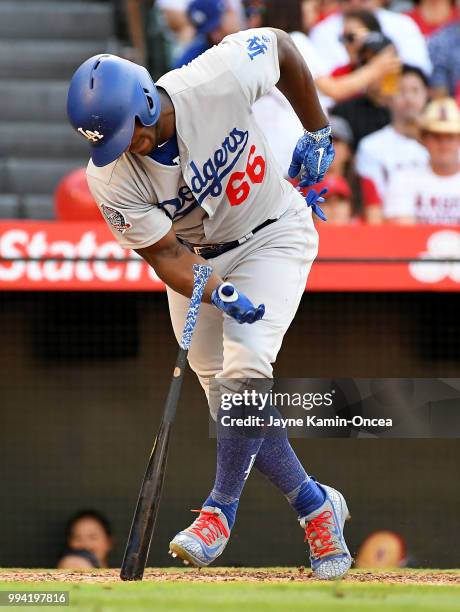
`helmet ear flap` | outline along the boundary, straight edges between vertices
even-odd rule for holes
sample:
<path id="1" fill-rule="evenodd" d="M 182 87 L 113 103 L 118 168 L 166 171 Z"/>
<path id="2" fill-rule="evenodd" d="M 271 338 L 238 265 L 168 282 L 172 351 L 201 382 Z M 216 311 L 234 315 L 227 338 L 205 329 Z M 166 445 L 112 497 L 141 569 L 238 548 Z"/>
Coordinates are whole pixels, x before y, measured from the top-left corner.
<path id="1" fill-rule="evenodd" d="M 160 113 L 160 106 L 161 108 L 160 98 L 158 92 L 154 86 L 152 87 L 144 81 L 138 84 L 140 85 L 138 92 L 137 103 L 138 115 L 140 120 L 144 125 L 149 126 L 157 121 Z"/>
<path id="2" fill-rule="evenodd" d="M 148 90 L 149 89 L 143 88 L 143 90 L 145 94 L 148 106 L 151 112 L 152 110 L 153 112 L 155 106 L 153 100 L 153 99 Z"/>

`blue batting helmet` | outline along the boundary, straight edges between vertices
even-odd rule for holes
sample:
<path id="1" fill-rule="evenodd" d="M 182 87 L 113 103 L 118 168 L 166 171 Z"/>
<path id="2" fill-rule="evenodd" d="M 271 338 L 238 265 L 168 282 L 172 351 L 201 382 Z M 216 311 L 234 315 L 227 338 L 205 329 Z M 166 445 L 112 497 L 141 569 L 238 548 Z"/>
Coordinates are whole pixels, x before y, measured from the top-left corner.
<path id="1" fill-rule="evenodd" d="M 132 62 L 110 54 L 99 54 L 85 61 L 74 73 L 69 88 L 67 102 L 67 111 L 70 122 L 75 129 L 91 142 L 91 154 L 93 162 L 96 166 L 104 166 L 114 161 L 127 149 L 133 136 L 136 116 L 144 126 L 153 126 L 158 120 L 161 109 L 159 94 L 151 77 L 145 68 Z"/>

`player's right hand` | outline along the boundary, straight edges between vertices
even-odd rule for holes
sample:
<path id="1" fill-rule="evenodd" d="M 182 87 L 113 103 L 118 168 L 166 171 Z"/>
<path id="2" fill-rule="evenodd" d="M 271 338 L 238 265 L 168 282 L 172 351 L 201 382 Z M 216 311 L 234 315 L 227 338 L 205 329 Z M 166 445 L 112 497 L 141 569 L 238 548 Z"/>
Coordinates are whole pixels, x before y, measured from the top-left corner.
<path id="1" fill-rule="evenodd" d="M 264 316 L 265 310 L 264 304 L 255 307 L 249 299 L 243 294 L 238 292 L 234 285 L 228 282 L 224 282 L 214 289 L 211 296 L 211 302 L 218 308 L 233 318 L 240 323 L 247 323 L 251 324 L 259 320 Z"/>

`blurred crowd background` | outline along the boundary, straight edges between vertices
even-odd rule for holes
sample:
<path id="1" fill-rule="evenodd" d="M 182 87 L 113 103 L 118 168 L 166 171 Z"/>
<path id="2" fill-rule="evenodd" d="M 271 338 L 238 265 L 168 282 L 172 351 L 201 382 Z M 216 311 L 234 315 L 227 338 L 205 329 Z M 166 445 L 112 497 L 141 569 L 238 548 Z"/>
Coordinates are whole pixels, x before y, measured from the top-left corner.
<path id="1" fill-rule="evenodd" d="M 400 223 L 459 224 L 460 215 L 460 0 L 298 0 L 138 0 L 35 2 L 0 0 L 0 198 L 0 218 L 67 219 L 79 202 L 90 199 L 81 170 L 68 178 L 69 172 L 85 165 L 86 144 L 73 136 L 65 119 L 65 92 L 69 77 L 82 60 L 97 52 L 114 52 L 147 66 L 154 78 L 188 63 L 229 34 L 246 28 L 270 26 L 289 32 L 311 71 L 321 100 L 330 117 L 337 156 L 322 186 L 329 189 L 327 212 L 330 224 L 395 222 Z M 276 88 L 254 106 L 254 112 L 285 174 L 302 127 L 283 95 Z M 62 178 L 67 177 L 60 192 L 60 205 L 56 208 L 55 191 Z"/>
<path id="2" fill-rule="evenodd" d="M 457 105 L 460 100 L 460 25 L 458 7 L 450 0 L 421 0 L 416 3 L 400 1 L 389 3 L 377 0 L 157 0 L 149 15 L 156 27 L 150 27 L 142 37 L 142 2 L 127 1 L 131 36 L 138 60 L 147 64 L 154 75 L 186 64 L 227 35 L 240 29 L 269 26 L 289 32 L 313 75 L 321 102 L 330 115 L 337 152 L 335 161 L 322 185 L 329 190 L 327 209 L 330 223 L 383 222 L 456 224 L 460 222 L 460 112 Z M 302 128 L 285 97 L 276 88 L 254 106 L 254 112 L 283 170 L 287 171 L 293 150 Z M 162 24 L 162 43 L 157 39 L 158 24 Z M 158 44 L 163 44 L 163 53 L 158 53 Z M 159 57 L 163 58 L 163 66 L 156 63 Z"/>

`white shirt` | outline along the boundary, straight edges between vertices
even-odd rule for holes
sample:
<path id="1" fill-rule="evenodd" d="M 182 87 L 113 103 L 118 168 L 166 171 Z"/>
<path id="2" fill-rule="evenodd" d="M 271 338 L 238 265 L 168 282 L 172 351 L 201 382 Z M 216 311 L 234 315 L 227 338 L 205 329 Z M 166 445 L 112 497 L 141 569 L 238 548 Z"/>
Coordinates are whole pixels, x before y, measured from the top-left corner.
<path id="1" fill-rule="evenodd" d="M 181 11 L 185 12 L 190 1 L 191 0 L 156 0 L 156 7 L 160 9 Z"/>
<path id="2" fill-rule="evenodd" d="M 323 60 L 316 47 L 307 35 L 302 32 L 296 31 L 290 34 L 291 37 L 300 53 L 304 59 L 314 79 L 328 74 L 327 69 Z"/>
<path id="3" fill-rule="evenodd" d="M 286 98 L 279 89 L 273 88 L 268 94 L 258 100 L 253 107 L 253 112 L 256 120 L 264 134 L 284 176 L 286 176 L 292 157 L 293 152 L 298 140 L 303 133 L 303 126 Z M 291 36 L 304 59 L 314 79 L 326 74 L 325 67 L 314 46 L 307 36 L 300 32 L 293 32 Z"/>
<path id="4" fill-rule="evenodd" d="M 427 74 L 431 74 L 431 65 L 425 40 L 418 27 L 410 17 L 384 9 L 379 9 L 374 12 L 379 22 L 384 34 L 392 40 L 403 63 L 419 67 Z M 327 68 L 329 74 L 339 67 L 349 63 L 349 58 L 346 49 L 339 39 L 343 31 L 343 14 L 336 13 L 328 17 L 313 28 L 310 37 Z"/>
<path id="5" fill-rule="evenodd" d="M 394 174 L 389 183 L 384 206 L 384 214 L 386 218 L 397 217 L 414 217 L 417 222 L 433 224 L 460 224 L 460 172 L 450 176 L 440 176 L 434 173 L 428 164 L 423 170 L 419 168 L 413 168 L 399 171 Z"/>
<path id="6" fill-rule="evenodd" d="M 382 201 L 390 179 L 396 171 L 413 167 L 426 167 L 429 160 L 429 154 L 425 147 L 413 138 L 408 137 L 396 131 L 391 124 L 361 139 L 359 144 L 355 160 L 357 173 L 363 178 L 370 179 Z"/>

